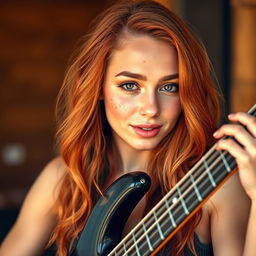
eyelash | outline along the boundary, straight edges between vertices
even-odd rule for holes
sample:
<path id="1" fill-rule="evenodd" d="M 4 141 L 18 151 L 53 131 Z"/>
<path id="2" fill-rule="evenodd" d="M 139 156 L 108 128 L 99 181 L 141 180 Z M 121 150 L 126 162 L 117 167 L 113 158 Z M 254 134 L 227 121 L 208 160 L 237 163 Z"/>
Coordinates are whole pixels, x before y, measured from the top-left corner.
<path id="1" fill-rule="evenodd" d="M 137 91 L 138 88 L 139 90 L 139 87 L 137 83 L 135 82 L 125 82 L 121 84 L 117 87 L 119 87 L 123 90 L 129 93 L 133 93 Z M 164 85 L 160 88 L 160 91 L 163 91 L 169 93 L 177 93 L 179 91 L 179 87 L 178 83 L 168 83 Z M 168 86 L 172 86 L 172 89 L 169 91 L 163 90 L 164 86 L 165 87 Z M 132 85 L 138 87 L 135 89 L 131 89 L 133 88 L 128 89 L 126 86 L 128 85 Z M 174 87 L 174 92 L 173 90 Z"/>
<path id="2" fill-rule="evenodd" d="M 137 83 L 133 82 L 125 82 L 121 84 L 120 83 L 119 87 L 124 90 L 128 92 L 133 92 L 136 90 L 125 88 L 125 86 L 130 85 L 135 85 L 138 89 L 138 87 Z"/>
<path id="3" fill-rule="evenodd" d="M 169 83 L 167 84 L 166 84 L 160 88 L 160 92 L 161 90 L 161 89 L 167 86 L 172 86 L 172 90 L 166 92 L 175 93 L 179 91 L 179 87 L 178 83 Z M 174 92 L 173 90 L 174 88 Z"/>

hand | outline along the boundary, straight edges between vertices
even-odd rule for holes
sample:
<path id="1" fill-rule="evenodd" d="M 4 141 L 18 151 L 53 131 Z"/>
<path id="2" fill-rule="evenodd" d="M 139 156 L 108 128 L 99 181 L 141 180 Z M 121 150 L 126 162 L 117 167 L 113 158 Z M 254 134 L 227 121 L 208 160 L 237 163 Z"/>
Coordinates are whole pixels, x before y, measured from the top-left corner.
<path id="1" fill-rule="evenodd" d="M 234 137 L 237 141 L 237 142 L 231 138 L 223 139 L 218 141 L 216 149 L 219 150 L 225 150 L 229 152 L 236 160 L 239 172 L 240 180 L 246 192 L 250 198 L 256 202 L 256 118 L 251 115 L 245 113 L 239 112 L 240 113 L 230 114 L 228 117 L 230 121 L 240 123 L 232 123 L 221 126 L 213 135 L 217 140 L 226 135 Z M 245 127 L 241 126 L 244 125 Z"/>

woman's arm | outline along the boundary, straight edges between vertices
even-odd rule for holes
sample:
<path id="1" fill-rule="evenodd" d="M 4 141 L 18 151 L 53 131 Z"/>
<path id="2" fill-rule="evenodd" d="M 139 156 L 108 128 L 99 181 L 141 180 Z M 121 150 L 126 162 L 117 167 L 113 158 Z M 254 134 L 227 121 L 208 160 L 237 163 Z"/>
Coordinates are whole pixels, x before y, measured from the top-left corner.
<path id="1" fill-rule="evenodd" d="M 214 135 L 216 138 L 220 138 L 225 135 L 232 136 L 237 140 L 235 141 L 230 139 L 220 140 L 217 148 L 229 151 L 229 152 L 236 160 L 238 166 L 239 174 L 240 181 L 245 191 L 251 200 L 251 204 L 249 216 L 249 220 L 246 233 L 245 239 L 245 243 L 243 251 L 243 256 L 251 256 L 256 255 L 256 239 L 255 241 L 256 233 L 256 166 L 256 118 L 252 116 L 245 113 L 237 113 L 235 114 L 229 115 L 229 119 L 234 122 L 239 122 L 240 124 L 236 123 L 234 124 L 228 124 L 221 127 Z M 242 205 L 239 207 L 243 207 L 243 203 Z M 236 210 L 235 212 L 232 214 L 236 214 Z M 243 126 L 239 125 L 242 124 Z"/>
<path id="2" fill-rule="evenodd" d="M 241 256 L 243 252 L 249 213 L 250 209 L 250 201 L 243 188 L 240 182 L 239 178 L 238 173 L 234 173 L 232 177 L 227 180 L 225 184 L 211 197 L 209 207 L 210 211 L 210 215 L 211 237 L 214 253 L 214 255 L 221 256 L 231 255 L 234 256 Z"/>
<path id="3" fill-rule="evenodd" d="M 249 220 L 247 230 L 245 245 L 243 256 L 251 256 L 256 255 L 256 202 L 252 202 L 251 207 Z"/>
<path id="4" fill-rule="evenodd" d="M 0 256 L 28 256 L 39 255 L 43 252 L 52 231 L 56 223 L 56 216 L 53 207 L 58 191 L 56 186 L 63 175 L 64 171 L 63 165 L 59 157 L 49 163 L 44 169 L 31 188 L 24 202 L 16 222 L 4 241 L 0 248 Z"/>

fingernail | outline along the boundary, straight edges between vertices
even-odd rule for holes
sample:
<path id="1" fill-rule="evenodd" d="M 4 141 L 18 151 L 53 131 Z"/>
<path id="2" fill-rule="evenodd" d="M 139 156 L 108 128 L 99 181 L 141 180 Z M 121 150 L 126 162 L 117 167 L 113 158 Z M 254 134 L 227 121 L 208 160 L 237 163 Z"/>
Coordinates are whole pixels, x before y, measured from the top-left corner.
<path id="1" fill-rule="evenodd" d="M 233 113 L 231 113 L 227 116 L 230 118 L 234 117 L 236 115 Z"/>
<path id="2" fill-rule="evenodd" d="M 216 130 L 213 134 L 213 136 L 217 136 L 219 133 L 218 129 L 217 132 Z"/>

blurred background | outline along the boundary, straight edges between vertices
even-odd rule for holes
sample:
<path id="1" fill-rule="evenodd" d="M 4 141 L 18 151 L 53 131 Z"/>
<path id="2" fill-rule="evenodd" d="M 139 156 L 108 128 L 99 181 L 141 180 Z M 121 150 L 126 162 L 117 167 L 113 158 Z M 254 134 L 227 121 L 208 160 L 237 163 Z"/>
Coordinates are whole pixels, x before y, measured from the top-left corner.
<path id="1" fill-rule="evenodd" d="M 29 188 L 46 163 L 57 154 L 54 142 L 55 124 L 54 112 L 56 97 L 62 83 L 67 66 L 78 41 L 86 33 L 93 18 L 105 8 L 117 0 L 24 0 L 20 0 L 0 1 L 0 124 L 0 243 L 12 225 L 19 211 L 20 206 Z M 207 50 L 226 101 L 223 112 L 227 113 L 235 111 L 247 111 L 256 101 L 256 0 L 158 0 L 185 20 L 195 34 L 200 37 Z"/>

